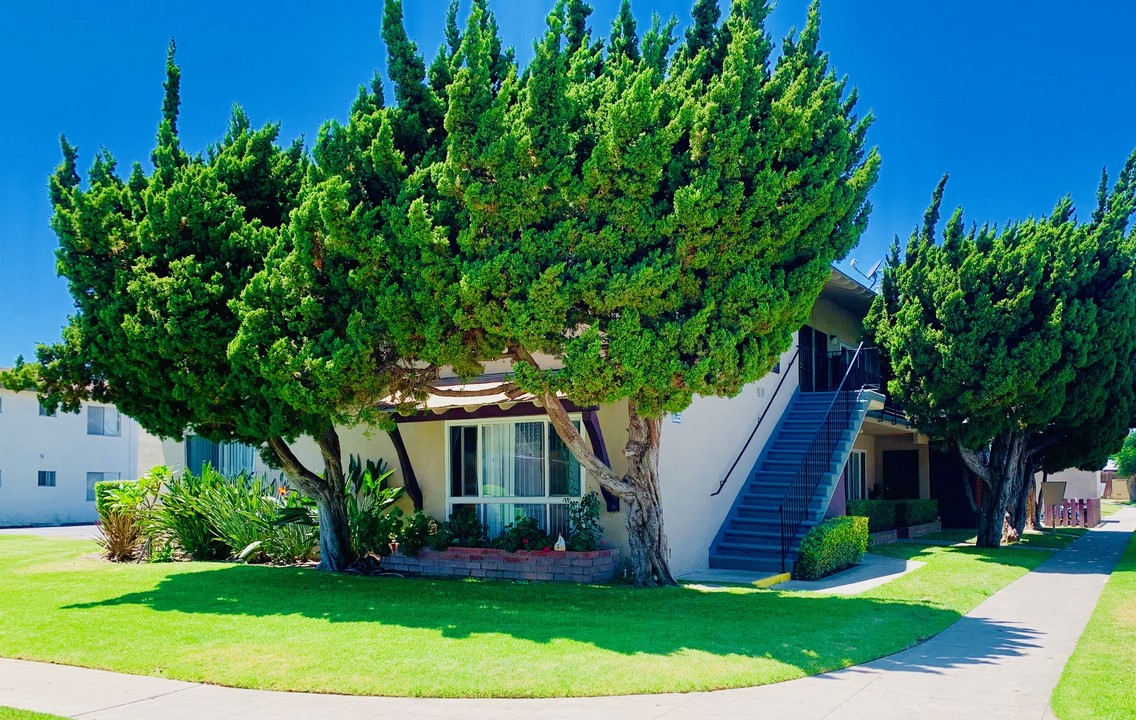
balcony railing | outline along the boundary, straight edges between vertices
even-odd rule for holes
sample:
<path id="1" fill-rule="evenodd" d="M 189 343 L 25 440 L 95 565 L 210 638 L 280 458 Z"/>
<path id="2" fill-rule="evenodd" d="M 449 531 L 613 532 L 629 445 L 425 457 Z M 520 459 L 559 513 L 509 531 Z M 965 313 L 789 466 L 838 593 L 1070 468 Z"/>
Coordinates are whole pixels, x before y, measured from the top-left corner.
<path id="1" fill-rule="evenodd" d="M 818 486 L 829 475 L 835 451 L 847 430 L 860 399 L 861 392 L 866 389 L 878 390 L 880 386 L 880 368 L 878 348 L 867 348 L 861 343 L 849 361 L 826 414 L 781 502 L 779 509 L 781 525 L 781 560 L 782 572 L 786 571 L 787 558 L 797 533 L 809 516 L 809 508 Z"/>

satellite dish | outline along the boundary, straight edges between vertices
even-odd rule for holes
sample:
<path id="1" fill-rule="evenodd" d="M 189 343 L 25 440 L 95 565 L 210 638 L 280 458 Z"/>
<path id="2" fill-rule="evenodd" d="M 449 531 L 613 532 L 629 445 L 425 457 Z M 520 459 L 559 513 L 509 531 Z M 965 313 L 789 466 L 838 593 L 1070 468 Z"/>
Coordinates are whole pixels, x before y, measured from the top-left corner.
<path id="1" fill-rule="evenodd" d="M 849 263 L 850 267 L 867 280 L 869 284 L 869 288 L 874 290 L 879 278 L 880 267 L 884 264 L 882 259 L 876 262 L 867 273 L 859 269 L 858 264 L 858 259 L 852 259 Z"/>

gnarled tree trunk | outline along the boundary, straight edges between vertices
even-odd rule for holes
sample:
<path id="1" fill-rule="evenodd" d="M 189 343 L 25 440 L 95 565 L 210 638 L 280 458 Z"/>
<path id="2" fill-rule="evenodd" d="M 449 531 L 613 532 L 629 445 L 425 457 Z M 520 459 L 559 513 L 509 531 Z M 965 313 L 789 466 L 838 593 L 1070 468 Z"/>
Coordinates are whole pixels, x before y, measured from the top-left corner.
<path id="1" fill-rule="evenodd" d="M 334 428 L 330 428 L 315 438 L 324 460 L 324 473 L 322 477 L 314 473 L 302 464 L 282 438 L 271 438 L 268 443 L 286 474 L 303 493 L 315 501 L 318 513 L 321 557 L 319 570 L 340 571 L 347 569 L 356 558 L 351 544 L 345 494 L 345 482 L 339 438 Z"/>
<path id="2" fill-rule="evenodd" d="M 560 399 L 555 393 L 545 392 L 538 395 L 558 435 L 580 463 L 601 485 L 626 503 L 631 567 L 635 584 L 641 586 L 670 585 L 676 584 L 669 567 L 669 553 L 663 522 L 658 466 L 661 426 L 660 419 L 639 416 L 633 402 L 629 402 L 629 436 L 625 451 L 629 461 L 627 474 L 620 478 L 594 454 L 570 419 Z"/>
<path id="3" fill-rule="evenodd" d="M 977 546 L 983 548 L 999 548 L 1004 536 L 1011 527 L 1014 508 L 1021 495 L 1021 490 L 1028 459 L 1026 435 L 1020 432 L 1008 431 L 999 434 L 992 440 L 989 463 L 984 463 L 973 450 L 958 445 L 960 453 L 967 466 L 980 477 L 985 486 L 978 512 L 978 525 Z"/>

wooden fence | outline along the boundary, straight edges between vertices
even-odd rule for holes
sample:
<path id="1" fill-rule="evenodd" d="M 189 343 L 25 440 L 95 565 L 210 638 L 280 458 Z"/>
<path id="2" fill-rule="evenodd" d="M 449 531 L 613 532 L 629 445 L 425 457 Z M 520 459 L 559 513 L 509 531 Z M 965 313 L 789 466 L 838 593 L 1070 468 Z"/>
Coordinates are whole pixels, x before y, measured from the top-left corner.
<path id="1" fill-rule="evenodd" d="M 1099 525 L 1101 521 L 1101 508 L 1100 499 L 1065 499 L 1060 503 L 1045 506 L 1045 515 L 1044 522 L 1047 527 L 1083 527 L 1090 528 Z"/>

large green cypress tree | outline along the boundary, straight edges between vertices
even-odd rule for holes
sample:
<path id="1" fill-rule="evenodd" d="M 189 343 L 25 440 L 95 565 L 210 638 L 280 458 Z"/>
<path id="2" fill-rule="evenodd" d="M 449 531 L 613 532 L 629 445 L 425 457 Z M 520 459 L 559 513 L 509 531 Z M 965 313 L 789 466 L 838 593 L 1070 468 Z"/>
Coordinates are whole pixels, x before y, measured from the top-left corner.
<path id="1" fill-rule="evenodd" d="M 763 3 L 738 0 L 715 37 L 723 37 L 720 70 L 706 62 L 706 48 L 679 49 L 673 66 L 665 60 L 673 35 L 657 25 L 640 42 L 627 4 L 612 28 L 612 47 L 604 54 L 580 26 L 588 11 L 581 2 L 559 2 L 523 76 L 511 70 L 494 82 L 496 35 L 476 3 L 463 35 L 458 66 L 447 92 L 444 153 L 429 171 L 408 179 L 393 262 L 428 270 L 402 276 L 407 295 L 420 299 L 408 323 L 387 315 L 403 353 L 470 373 L 505 350 L 516 371 L 515 383 L 539 396 L 560 436 L 595 479 L 626 502 L 633 571 L 638 584 L 671 583 L 658 477 L 660 417 L 687 407 L 695 395 L 731 396 L 769 371 L 807 316 L 835 260 L 849 251 L 864 228 L 879 158 L 863 144 L 868 122 L 853 115 L 853 101 L 819 49 L 819 13 L 814 5 L 801 36 L 788 38 L 772 70 Z M 628 473 L 618 477 L 595 456 L 568 419 L 562 397 L 584 404 L 629 402 Z M 564 366 L 555 370 L 537 367 L 538 354 L 553 354 Z"/>
<path id="2" fill-rule="evenodd" d="M 998 547 L 1005 528 L 1020 533 L 1026 521 L 1025 512 L 1035 469 L 1058 470 L 1073 466 L 1099 467 L 1123 440 L 1135 418 L 1133 364 L 1136 360 L 1136 250 L 1128 224 L 1136 207 L 1136 154 L 1132 155 L 1113 188 L 1102 193 L 1100 206 L 1088 222 L 1078 222 L 1070 199 L 1063 199 L 1047 217 L 965 230 L 961 208 L 946 223 L 939 243 L 936 234 L 945 179 L 937 188 L 921 228 L 912 235 L 902 261 L 895 252 L 887 265 L 882 293 L 874 305 L 868 320 L 894 374 L 888 390 L 902 399 L 909 417 L 924 433 L 953 440 L 970 468 L 985 485 L 979 510 L 979 546 Z"/>
<path id="3" fill-rule="evenodd" d="M 227 135 L 203 156 L 191 156 L 181 148 L 176 125 L 181 77 L 170 47 L 163 114 L 149 177 L 137 165 L 126 182 L 117 176 L 113 159 L 105 152 L 96 157 L 84 188 L 76 170 L 77 151 L 63 141 L 64 162 L 52 177 L 53 226 L 59 238 L 58 270 L 67 280 L 76 308 L 59 344 L 39 347 L 40 372 L 34 380 L 47 402 L 75 411 L 84 398 L 112 403 L 159 437 L 181 438 L 189 431 L 216 441 L 239 441 L 263 448 L 266 461 L 285 470 L 289 480 L 317 501 L 321 522 L 322 567 L 341 570 L 354 559 L 346 526 L 342 465 L 335 427 L 384 377 L 381 352 L 360 360 L 353 315 L 344 313 L 343 292 L 328 292 L 327 284 L 341 282 L 348 269 L 336 267 L 332 280 L 318 274 L 320 248 L 304 232 L 310 217 L 328 204 L 321 196 L 301 201 L 308 164 L 299 143 L 283 149 L 277 144 L 278 126 L 253 129 L 242 109 L 235 108 Z M 322 474 L 302 465 L 288 445 L 302 435 L 315 439 L 323 454 Z"/>

